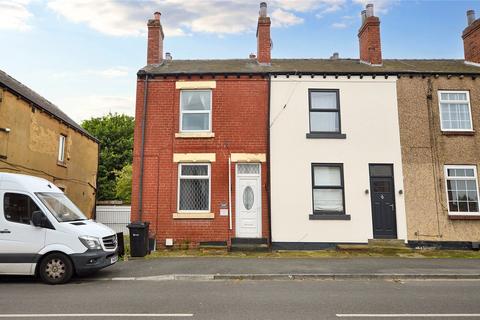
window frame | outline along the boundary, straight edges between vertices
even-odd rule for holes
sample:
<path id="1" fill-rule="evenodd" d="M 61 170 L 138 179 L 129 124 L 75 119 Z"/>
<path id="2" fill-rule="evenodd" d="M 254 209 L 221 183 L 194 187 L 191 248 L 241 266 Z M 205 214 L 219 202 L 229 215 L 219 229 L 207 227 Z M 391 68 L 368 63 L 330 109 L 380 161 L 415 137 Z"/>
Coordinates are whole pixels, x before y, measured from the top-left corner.
<path id="1" fill-rule="evenodd" d="M 178 163 L 177 186 L 177 213 L 211 213 L 211 163 L 197 163 L 193 162 L 191 163 Z M 205 179 L 208 178 L 209 185 L 208 204 L 208 210 L 180 210 L 180 194 L 181 190 L 180 185 L 181 179 L 190 179 L 203 180 Z M 207 165 L 207 176 L 182 176 L 182 167 L 185 166 L 189 166 L 198 165 Z"/>
<path id="2" fill-rule="evenodd" d="M 327 134 L 336 135 L 341 134 L 342 130 L 341 125 L 341 120 L 340 97 L 340 89 L 319 89 L 309 88 L 308 91 L 308 96 L 309 118 L 309 134 Z M 336 112 L 338 115 L 338 131 L 312 131 L 311 126 L 311 119 L 312 121 L 311 112 Z M 330 93 L 334 92 L 336 95 L 336 109 L 312 109 L 312 99 L 311 97 L 313 92 L 330 92 Z"/>
<path id="3" fill-rule="evenodd" d="M 444 165 L 445 189 L 446 198 L 447 204 L 448 216 L 480 216 L 480 203 L 479 190 L 477 170 L 477 165 Z M 448 180 L 473 180 L 476 182 L 477 204 L 478 209 L 477 212 L 470 212 L 450 211 L 448 192 Z M 448 177 L 448 169 L 474 169 L 474 177 Z"/>
<path id="4" fill-rule="evenodd" d="M 213 99 L 212 90 L 210 89 L 180 89 L 179 112 L 180 113 L 179 120 L 179 132 L 182 133 L 207 133 L 212 132 L 212 114 L 213 102 L 212 97 Z M 182 110 L 183 92 L 194 92 L 192 91 L 199 92 L 209 92 L 210 96 L 210 108 L 207 112 L 206 110 Z M 189 130 L 183 129 L 183 119 L 184 113 L 193 114 L 203 114 L 207 113 L 208 111 L 209 116 L 209 128 L 205 130 Z"/>
<path id="5" fill-rule="evenodd" d="M 65 149 L 67 137 L 65 134 L 60 134 L 59 137 L 58 143 L 58 147 L 57 162 L 62 163 L 62 164 L 65 163 Z"/>
<path id="6" fill-rule="evenodd" d="M 312 163 L 311 165 L 312 201 L 312 214 L 321 216 L 322 215 L 346 215 L 345 193 L 344 174 L 344 168 L 343 163 Z M 315 206 L 314 204 L 315 200 L 314 195 L 314 191 L 317 189 L 338 189 L 342 190 L 342 197 L 343 211 L 339 212 L 340 211 L 323 211 L 315 210 Z M 341 186 L 315 186 L 315 177 L 314 173 L 315 167 L 336 167 L 340 169 L 340 180 Z"/>
<path id="7" fill-rule="evenodd" d="M 438 96 L 438 106 L 440 122 L 440 128 L 442 132 L 472 132 L 474 131 L 473 127 L 472 108 L 471 109 L 470 91 L 468 90 L 438 90 L 437 94 Z M 451 129 L 443 128 L 443 117 L 441 108 L 441 104 L 444 103 L 449 103 L 454 102 L 461 103 L 465 103 L 465 101 L 457 100 L 459 101 L 451 100 L 442 100 L 441 95 L 443 93 L 465 93 L 467 98 L 467 102 L 469 110 L 470 125 L 470 129 Z"/>

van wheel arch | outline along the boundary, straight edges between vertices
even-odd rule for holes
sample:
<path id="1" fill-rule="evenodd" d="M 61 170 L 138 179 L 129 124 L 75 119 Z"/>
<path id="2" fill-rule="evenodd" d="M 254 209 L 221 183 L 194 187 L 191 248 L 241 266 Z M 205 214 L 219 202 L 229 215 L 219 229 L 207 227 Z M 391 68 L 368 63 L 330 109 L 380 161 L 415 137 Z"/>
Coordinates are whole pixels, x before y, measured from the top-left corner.
<path id="1" fill-rule="evenodd" d="M 77 274 L 75 269 L 75 265 L 73 262 L 73 261 L 69 255 L 61 251 L 51 251 L 42 255 L 38 260 L 35 267 L 35 275 L 36 277 L 40 277 L 40 267 L 43 261 L 48 257 L 53 254 L 58 254 L 63 256 L 67 258 L 65 259 L 68 259 L 72 266 L 72 271 L 74 275 Z"/>

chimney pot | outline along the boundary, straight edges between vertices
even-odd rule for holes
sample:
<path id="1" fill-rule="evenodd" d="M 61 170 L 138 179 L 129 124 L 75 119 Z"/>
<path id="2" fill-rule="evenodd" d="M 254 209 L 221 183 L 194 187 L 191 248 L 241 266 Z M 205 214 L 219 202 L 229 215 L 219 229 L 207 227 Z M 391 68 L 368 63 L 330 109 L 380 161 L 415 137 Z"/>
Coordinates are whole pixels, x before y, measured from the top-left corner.
<path id="1" fill-rule="evenodd" d="M 332 60 L 338 60 L 339 58 L 339 54 L 338 52 L 334 52 L 332 56 L 329 58 Z"/>
<path id="2" fill-rule="evenodd" d="M 366 18 L 366 10 L 362 10 L 361 12 L 362 24 L 365 22 Z"/>
<path id="3" fill-rule="evenodd" d="M 259 16 L 265 18 L 267 15 L 267 4 L 266 2 L 262 2 L 261 1 L 260 6 Z"/>
<path id="4" fill-rule="evenodd" d="M 161 13 L 157 11 L 157 12 L 154 13 L 154 19 L 156 20 L 160 20 Z"/>
<path id="5" fill-rule="evenodd" d="M 170 61 L 173 59 L 173 58 L 170 52 L 166 52 L 165 55 L 165 60 Z"/>
<path id="6" fill-rule="evenodd" d="M 374 15 L 374 5 L 372 4 L 367 4 L 366 7 L 366 17 L 373 17 Z"/>
<path id="7" fill-rule="evenodd" d="M 468 10 L 467 13 L 467 18 L 468 26 L 470 26 L 476 19 L 475 15 L 475 11 L 473 10 Z"/>

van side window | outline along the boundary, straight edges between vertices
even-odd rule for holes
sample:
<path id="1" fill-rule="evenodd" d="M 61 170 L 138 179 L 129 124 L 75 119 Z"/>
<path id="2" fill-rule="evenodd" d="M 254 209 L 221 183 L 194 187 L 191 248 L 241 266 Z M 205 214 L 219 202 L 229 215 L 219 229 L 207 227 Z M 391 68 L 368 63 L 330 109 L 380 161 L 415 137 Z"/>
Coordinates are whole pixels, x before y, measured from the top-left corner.
<path id="1" fill-rule="evenodd" d="M 4 198 L 4 212 L 5 218 L 9 221 L 26 224 L 30 224 L 32 213 L 36 211 L 40 210 L 33 200 L 28 196 L 23 194 L 9 193 L 5 193 Z"/>

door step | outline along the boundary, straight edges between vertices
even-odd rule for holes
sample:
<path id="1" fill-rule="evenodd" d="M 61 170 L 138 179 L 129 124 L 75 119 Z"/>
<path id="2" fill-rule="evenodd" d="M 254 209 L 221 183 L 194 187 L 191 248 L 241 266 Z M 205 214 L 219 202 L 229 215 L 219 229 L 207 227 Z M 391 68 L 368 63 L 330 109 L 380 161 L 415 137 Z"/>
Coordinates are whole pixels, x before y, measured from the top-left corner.
<path id="1" fill-rule="evenodd" d="M 268 252 L 269 250 L 268 240 L 265 238 L 232 238 L 231 240 L 231 244 L 230 251 L 261 252 Z"/>
<path id="2" fill-rule="evenodd" d="M 368 242 L 368 246 L 371 247 L 386 247 L 391 248 L 393 247 L 404 248 L 406 247 L 405 240 L 401 239 L 369 239 Z"/>

